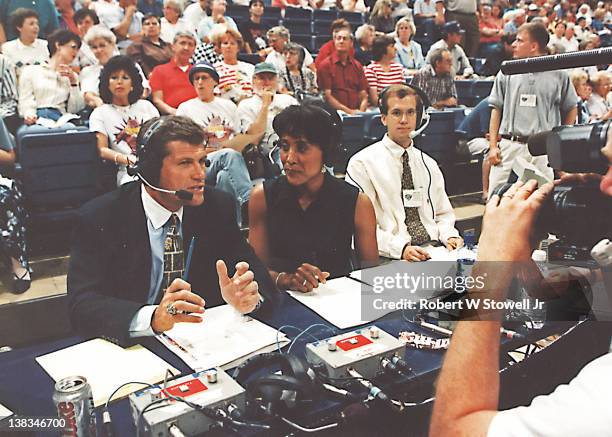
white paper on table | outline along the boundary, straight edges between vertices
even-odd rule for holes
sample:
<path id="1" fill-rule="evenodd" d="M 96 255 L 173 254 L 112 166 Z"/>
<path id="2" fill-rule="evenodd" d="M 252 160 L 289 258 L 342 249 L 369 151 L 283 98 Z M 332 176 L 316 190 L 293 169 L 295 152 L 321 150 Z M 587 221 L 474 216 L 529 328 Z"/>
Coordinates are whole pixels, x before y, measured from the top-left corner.
<path id="1" fill-rule="evenodd" d="M 234 367 L 245 359 L 253 355 L 271 351 L 277 348 L 277 330 L 265 324 L 250 317 L 241 315 L 231 305 L 224 305 L 205 310 L 203 317 L 203 322 L 198 324 L 184 323 L 175 324 L 173 328 L 156 338 L 195 371 L 219 366 L 225 370 Z M 290 342 L 282 332 L 278 336 L 280 348 Z"/>
<path id="2" fill-rule="evenodd" d="M 0 404 L 0 421 L 4 419 L 13 415 L 13 412 L 4 406 L 5 405 Z"/>
<path id="3" fill-rule="evenodd" d="M 126 349 L 102 339 L 93 339 L 64 349 L 35 358 L 43 368 L 56 382 L 63 378 L 70 376 L 84 376 L 91 386 L 95 407 L 103 404 L 116 388 L 125 382 L 136 381 L 154 384 L 163 380 L 168 368 L 175 374 L 180 373 L 162 359 L 143 347 L 139 345 Z M 116 400 L 144 387 L 139 384 L 133 384 L 123 388 L 112 399 Z"/>
<path id="4" fill-rule="evenodd" d="M 456 249 L 452 250 L 448 250 L 445 246 L 427 246 L 423 248 L 428 252 L 431 257 L 429 261 L 447 261 L 456 262 L 458 257 L 458 250 Z"/>
<path id="5" fill-rule="evenodd" d="M 374 285 L 367 282 L 362 279 L 367 276 L 367 277 L 371 278 L 378 275 L 377 272 L 382 271 L 388 272 L 389 267 L 396 263 L 404 263 L 408 261 L 402 260 L 395 260 L 390 262 L 366 269 L 357 270 L 353 271 L 349 274 L 349 277 L 365 283 L 369 285 Z"/>
<path id="6" fill-rule="evenodd" d="M 340 277 L 328 281 L 324 284 L 320 284 L 312 292 L 306 293 L 295 291 L 288 291 L 294 298 L 340 329 L 344 329 L 371 322 L 373 320 L 363 320 L 361 312 L 361 295 L 362 291 L 371 291 L 371 287 L 348 277 Z"/>

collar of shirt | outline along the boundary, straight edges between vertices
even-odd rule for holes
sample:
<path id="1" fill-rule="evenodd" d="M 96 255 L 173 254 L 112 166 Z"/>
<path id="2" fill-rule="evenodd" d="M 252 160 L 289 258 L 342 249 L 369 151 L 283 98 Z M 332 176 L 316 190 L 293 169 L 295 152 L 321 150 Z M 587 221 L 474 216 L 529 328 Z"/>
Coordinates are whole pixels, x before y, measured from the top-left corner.
<path id="1" fill-rule="evenodd" d="M 406 150 L 409 156 L 409 160 L 412 160 L 414 152 L 413 150 L 414 148 L 412 145 L 407 148 L 405 148 L 398 144 L 389 137 L 386 133 L 382 140 L 385 147 L 386 147 L 393 157 L 401 161 L 403 155 Z"/>
<path id="2" fill-rule="evenodd" d="M 173 213 L 161 205 L 155 200 L 151 196 L 146 190 L 144 185 L 141 185 L 141 197 L 145 214 L 148 219 L 151 223 L 154 229 L 158 229 L 165 225 Z M 176 213 L 181 223 L 182 221 L 184 208 L 182 206 Z"/>
<path id="3" fill-rule="evenodd" d="M 335 50 L 334 50 L 331 55 L 331 59 L 332 63 L 336 64 L 337 63 L 341 63 L 341 61 L 337 51 Z M 346 59 L 346 63 L 347 65 L 352 64 L 353 60 L 350 53 Z"/>

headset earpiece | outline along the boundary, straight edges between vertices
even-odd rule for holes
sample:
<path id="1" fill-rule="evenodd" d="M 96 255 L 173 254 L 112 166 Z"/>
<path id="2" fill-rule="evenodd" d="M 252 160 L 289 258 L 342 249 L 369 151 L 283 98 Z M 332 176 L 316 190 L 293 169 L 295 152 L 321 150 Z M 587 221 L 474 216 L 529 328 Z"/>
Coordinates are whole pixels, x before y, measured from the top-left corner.
<path id="1" fill-rule="evenodd" d="M 431 106 L 429 99 L 425 93 L 419 88 L 407 82 L 406 81 L 403 85 L 413 90 L 418 96 L 416 109 L 417 113 L 416 129 L 411 134 L 411 138 L 414 138 L 424 131 L 429 123 L 429 115 L 427 111 Z M 386 95 L 394 84 L 386 87 L 379 93 L 378 106 L 381 114 L 387 114 L 388 110 L 386 100 Z"/>

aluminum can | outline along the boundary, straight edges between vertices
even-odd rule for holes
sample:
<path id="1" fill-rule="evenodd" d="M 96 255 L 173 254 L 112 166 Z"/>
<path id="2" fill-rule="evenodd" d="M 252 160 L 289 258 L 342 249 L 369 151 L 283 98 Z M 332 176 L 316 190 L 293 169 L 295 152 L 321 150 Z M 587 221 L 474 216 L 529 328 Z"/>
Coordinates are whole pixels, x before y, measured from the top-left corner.
<path id="1" fill-rule="evenodd" d="M 65 427 L 60 431 L 60 436 L 65 437 L 96 437 L 96 418 L 91 387 L 84 376 L 71 376 L 59 380 L 55 385 L 53 399 L 59 418 L 65 419 Z"/>

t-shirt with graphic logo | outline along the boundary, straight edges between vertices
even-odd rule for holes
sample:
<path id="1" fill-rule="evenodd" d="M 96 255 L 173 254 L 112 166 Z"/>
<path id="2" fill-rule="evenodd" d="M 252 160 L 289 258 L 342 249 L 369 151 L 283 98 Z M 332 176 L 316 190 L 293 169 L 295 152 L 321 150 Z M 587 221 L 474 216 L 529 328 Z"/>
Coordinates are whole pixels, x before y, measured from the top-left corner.
<path id="1" fill-rule="evenodd" d="M 181 104 L 177 109 L 176 115 L 184 116 L 190 118 L 204 129 L 207 141 L 207 147 L 212 148 L 220 148 L 222 143 L 240 132 L 240 120 L 238 116 L 237 106 L 229 100 L 217 97 L 210 102 L 204 102 L 198 98 L 191 99 Z"/>
<path id="2" fill-rule="evenodd" d="M 153 104 L 146 100 L 141 99 L 133 104 L 126 106 L 120 106 L 109 104 L 105 104 L 95 109 L 90 116 L 89 125 L 91 131 L 101 133 L 107 136 L 109 147 L 113 150 L 123 154 L 136 154 L 136 139 L 142 124 L 154 117 L 158 117 L 159 113 Z M 117 180 L 117 186 L 121 185 L 135 179 L 127 174 L 127 169 L 125 165 L 120 165 L 118 169 Z"/>

